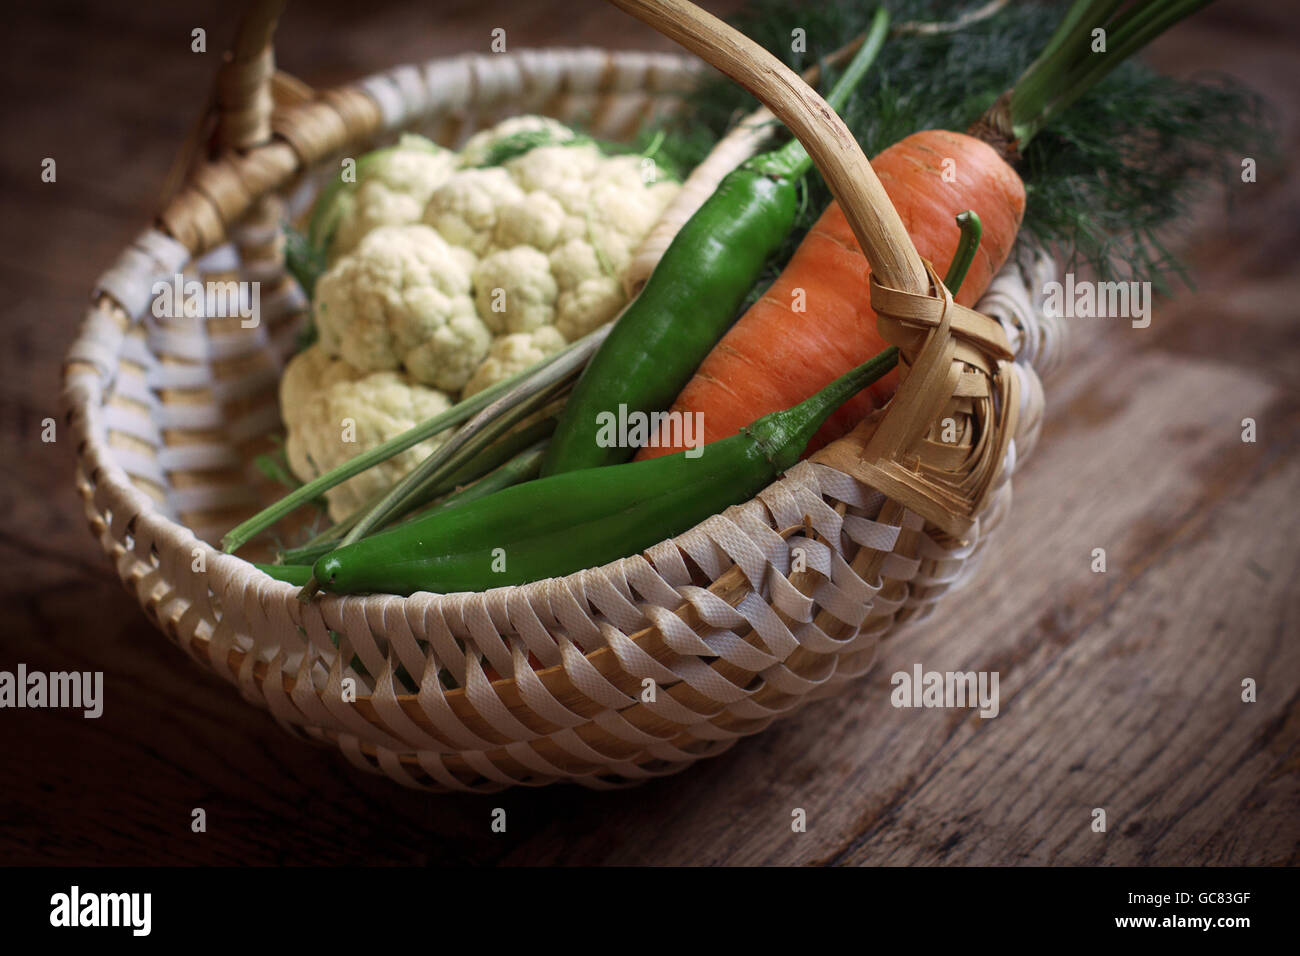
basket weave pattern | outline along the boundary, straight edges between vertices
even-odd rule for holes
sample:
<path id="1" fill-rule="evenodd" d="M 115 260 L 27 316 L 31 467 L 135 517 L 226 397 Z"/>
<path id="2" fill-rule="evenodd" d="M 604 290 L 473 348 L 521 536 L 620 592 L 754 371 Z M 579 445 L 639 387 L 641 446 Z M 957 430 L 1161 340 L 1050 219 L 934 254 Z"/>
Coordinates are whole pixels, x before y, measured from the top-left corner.
<path id="1" fill-rule="evenodd" d="M 745 503 L 639 555 L 563 578 L 478 594 L 342 597 L 299 603 L 294 589 L 208 544 L 258 504 L 249 479 L 251 457 L 279 424 L 274 388 L 307 306 L 299 288 L 285 275 L 279 224 L 305 207 L 344 151 L 415 128 L 449 145 L 506 115 L 530 111 L 583 122 L 599 135 L 621 138 L 687 87 L 700 72 L 699 60 L 675 55 L 559 50 L 462 57 L 399 68 L 311 99 L 281 89 L 280 103 L 228 94 L 217 138 L 231 144 L 259 142 L 270 125 L 278 135 L 255 150 L 228 150 L 198 168 L 161 217 L 101 278 L 67 363 L 64 395 L 79 449 L 77 481 L 92 530 L 149 617 L 190 656 L 230 681 L 291 732 L 335 744 L 355 764 L 414 787 L 479 791 L 568 780 L 608 788 L 674 772 L 727 747 L 808 701 L 831 694 L 871 666 L 878 641 L 903 621 L 921 618 L 964 576 L 1010 505 L 1010 474 L 1036 438 L 1043 401 L 1030 362 L 1051 361 L 1055 339 L 1027 294 L 1052 261 L 1024 249 L 980 305 L 996 319 L 954 306 L 943 291 L 918 299 L 878 285 L 871 291 L 891 339 L 904 348 L 908 382 L 951 377 L 915 415 L 879 414 Z M 154 319 L 151 287 L 176 275 L 261 282 L 261 323 L 247 330 L 235 319 Z M 931 423 L 947 414 L 961 422 L 962 440 L 934 451 L 967 475 L 964 486 L 927 477 L 927 457 L 913 455 Z M 268 30 L 235 56 L 243 78 L 272 76 Z M 943 490 L 970 511 L 910 507 L 909 482 Z M 358 684 L 355 702 L 343 699 L 348 677 Z M 867 451 L 892 441 L 888 459 Z M 482 659 L 504 678 L 489 682 Z"/>

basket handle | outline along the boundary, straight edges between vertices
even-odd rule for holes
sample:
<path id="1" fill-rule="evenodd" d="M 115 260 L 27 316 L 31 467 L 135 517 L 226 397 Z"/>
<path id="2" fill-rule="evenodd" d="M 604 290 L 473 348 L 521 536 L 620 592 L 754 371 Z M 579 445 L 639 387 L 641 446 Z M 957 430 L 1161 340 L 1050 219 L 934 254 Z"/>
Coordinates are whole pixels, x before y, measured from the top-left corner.
<path id="1" fill-rule="evenodd" d="M 634 16 L 697 55 L 751 92 L 781 120 L 805 147 L 843 211 L 875 276 L 885 285 L 907 293 L 928 295 L 932 281 L 900 218 L 864 153 L 842 120 L 811 87 L 783 63 L 748 37 L 686 0 L 609 0 L 613 5 Z"/>
<path id="2" fill-rule="evenodd" d="M 250 0 L 240 21 L 233 47 L 224 55 L 214 85 L 174 159 L 162 186 L 160 199 L 163 210 L 191 179 L 199 164 L 228 148 L 245 152 L 271 141 L 273 112 L 280 103 L 298 103 L 312 98 L 315 91 L 297 79 L 276 71 L 272 43 L 273 34 L 287 0 Z"/>
<path id="3" fill-rule="evenodd" d="M 899 388 L 883 417 L 863 423 L 859 441 L 850 436 L 829 444 L 816 459 L 876 488 L 954 538 L 966 538 L 1001 474 L 1020 405 L 1018 377 L 1004 370 L 1012 355 L 1003 330 L 996 320 L 956 304 L 932 266 L 920 258 L 898 214 L 870 164 L 842 120 L 803 80 L 758 44 L 686 0 L 608 0 L 696 54 L 753 93 L 802 143 L 837 199 L 871 269 L 870 296 L 882 337 L 900 348 Z M 958 426 L 960 441 L 949 445 L 934 432 L 944 413 Z"/>
<path id="4" fill-rule="evenodd" d="M 251 0 L 241 18 L 233 48 L 225 58 L 217 77 L 215 93 L 216 127 L 213 143 L 217 149 L 232 148 L 245 151 L 269 141 L 272 134 L 271 122 L 275 101 L 273 83 L 276 74 L 272 38 L 287 0 Z"/>

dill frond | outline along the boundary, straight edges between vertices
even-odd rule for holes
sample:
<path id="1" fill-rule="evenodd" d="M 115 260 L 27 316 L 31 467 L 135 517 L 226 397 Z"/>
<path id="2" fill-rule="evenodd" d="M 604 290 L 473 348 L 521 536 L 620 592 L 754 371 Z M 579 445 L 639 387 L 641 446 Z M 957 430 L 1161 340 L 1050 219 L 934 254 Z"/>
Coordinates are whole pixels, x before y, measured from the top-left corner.
<path id="1" fill-rule="evenodd" d="M 1162 239 L 1208 182 L 1239 173 L 1241 156 L 1269 155 L 1274 119 L 1261 97 L 1227 78 L 1172 79 L 1130 60 L 1052 120 L 1026 147 L 1019 168 L 1029 193 L 1023 229 L 1036 240 L 1060 248 L 1069 267 L 1089 266 L 1105 279 L 1143 278 L 1167 289 L 1169 276 L 1187 276 Z M 912 133 L 927 128 L 967 129 L 1029 66 L 1052 35 L 1065 9 L 1062 5 L 1015 3 L 988 19 L 951 34 L 892 37 L 842 116 L 869 156 Z M 730 21 L 798 72 L 866 30 L 875 4 L 832 0 L 807 9 L 788 0 L 756 0 Z M 722 77 L 704 82 L 689 98 L 681 118 L 669 128 L 681 162 L 688 166 L 703 158 L 708 145 L 757 104 L 751 95 Z M 816 173 L 809 177 L 807 208 L 783 248 L 773 257 L 751 300 L 762 293 L 832 197 Z M 933 0 L 885 0 L 893 20 L 949 20 L 964 11 Z M 792 50 L 792 30 L 805 30 L 807 52 Z M 703 150 L 696 155 L 680 144 L 688 138 Z M 837 71 L 830 70 L 824 85 L 833 82 Z"/>

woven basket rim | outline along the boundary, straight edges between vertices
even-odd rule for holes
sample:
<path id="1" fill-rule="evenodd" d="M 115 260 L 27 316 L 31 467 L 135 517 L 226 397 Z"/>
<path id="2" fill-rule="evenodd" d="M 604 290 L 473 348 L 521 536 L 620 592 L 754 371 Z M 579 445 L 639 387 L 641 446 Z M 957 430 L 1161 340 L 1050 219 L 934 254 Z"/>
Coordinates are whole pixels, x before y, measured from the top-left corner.
<path id="1" fill-rule="evenodd" d="M 134 550 L 125 540 L 145 535 L 154 547 L 165 547 L 187 556 L 201 549 L 208 559 L 203 577 L 204 601 L 212 597 L 223 603 L 223 623 L 236 609 L 224 606 L 227 595 L 239 595 L 251 603 L 239 609 L 250 628 L 274 626 L 273 619 L 292 622 L 297 628 L 323 626 L 327 615 L 341 622 L 386 620 L 400 608 L 404 614 L 440 615 L 450 607 L 463 614 L 466 607 L 482 608 L 489 597 L 507 594 L 527 602 L 532 594 L 547 594 L 614 569 L 630 590 L 646 597 L 626 571 L 651 566 L 640 553 L 595 568 L 519 586 L 506 586 L 472 594 L 435 594 L 424 591 L 408 597 L 380 594 L 360 596 L 324 596 L 309 611 L 292 599 L 297 589 L 266 574 L 244 558 L 224 553 L 198 538 L 189 527 L 165 513 L 149 495 L 144 493 L 121 467 L 112 447 L 98 437 L 99 411 L 122 361 L 120 350 L 111 363 L 96 362 L 104 330 L 92 315 L 70 348 L 64 371 L 66 418 L 80 439 L 77 451 L 77 478 L 92 525 L 107 553 L 118 560 L 120 574 L 126 581 Z M 290 173 L 278 168 L 270 169 L 258 180 L 267 186 L 254 197 L 281 191 L 343 145 L 358 145 L 408 126 L 414 116 L 393 114 L 393 107 L 374 95 L 385 84 L 397 86 L 444 63 L 479 60 L 483 54 L 465 54 L 434 59 L 424 64 L 408 64 L 381 71 L 320 95 L 317 99 L 297 107 L 297 116 L 315 116 L 312 111 L 327 108 L 349 116 L 370 108 L 376 121 L 357 135 L 338 141 L 321 140 L 305 126 L 291 128 L 267 148 L 276 152 L 269 166 L 283 160 L 282 152 L 288 148 L 294 158 Z M 140 604 L 159 627 L 203 663 L 233 680 L 251 681 L 274 711 L 276 699 L 297 702 L 304 675 L 310 692 L 324 695 L 334 684 L 318 689 L 309 673 L 287 673 L 277 657 L 268 661 L 255 644 L 248 648 L 226 641 L 226 659 L 212 657 L 216 632 L 206 637 L 195 633 L 186 644 L 175 632 L 191 625 L 169 618 L 164 607 L 145 597 L 149 575 L 137 567 L 129 572 L 140 593 Z M 160 227 L 147 230 L 122 256 L 152 256 L 159 261 L 196 261 L 215 244 L 213 239 L 228 240 L 228 233 L 222 221 L 219 233 L 214 233 L 212 222 L 195 217 L 199 225 L 191 229 L 174 228 L 179 221 L 177 210 L 192 210 L 195 198 L 182 195 L 160 217 Z M 887 501 L 890 496 L 881 494 L 857 475 L 843 474 L 837 463 L 820 463 L 815 459 L 797 466 L 754 498 L 709 519 L 684 534 L 669 538 L 644 553 L 648 554 L 658 548 L 681 550 L 677 561 L 701 559 L 678 543 L 707 525 L 748 509 L 770 524 L 777 519 L 767 495 L 789 487 L 803 488 L 802 482 L 815 483 L 819 474 L 834 473 Z M 554 56 L 570 59 L 640 64 L 648 81 L 657 66 L 683 76 L 698 74 L 701 62 L 688 54 L 633 51 L 609 51 L 591 47 L 560 47 L 492 55 L 494 60 L 514 60 L 523 66 L 530 58 Z M 719 574 L 700 565 L 710 583 L 701 590 L 716 594 L 726 587 L 734 587 L 738 595 L 733 610 L 746 595 L 758 593 L 767 579 L 767 565 L 760 567 L 757 575 L 734 554 L 724 555 Z M 572 680 L 571 661 L 568 657 L 535 671 L 526 661 L 515 677 L 496 660 L 491 662 L 503 676 L 490 682 L 492 690 L 518 690 L 521 676 L 554 694 L 561 681 Z M 369 675 L 375 686 L 373 693 L 357 693 L 357 701 L 365 701 L 371 717 L 379 706 L 411 712 L 421 703 L 425 692 L 395 694 L 392 685 L 393 652 L 390 647 L 387 657 L 388 671 Z M 465 721 L 464 711 L 478 707 L 474 677 L 485 678 L 481 668 L 469 669 L 470 682 L 460 681 L 458 687 L 438 691 L 452 706 L 456 716 Z M 129 306 L 111 292 L 114 284 L 101 280 L 92 299 L 92 311 L 106 309 L 131 325 L 136 321 Z M 604 677 L 625 663 L 613 645 L 608 643 L 587 651 L 577 646 L 580 657 Z M 235 157 L 228 151 L 198 172 L 193 185 L 201 193 L 215 181 L 204 176 L 229 175 L 231 163 L 244 162 L 243 170 L 250 169 L 248 157 Z M 906 508 L 899 508 L 886 526 L 894 529 L 895 538 L 909 530 L 919 535 L 923 519 Z M 167 580 L 155 552 L 156 585 L 167 584 L 186 603 L 195 583 Z M 697 605 L 681 600 L 669 611 L 688 627 L 701 623 Z M 662 633 L 661 625 L 654 620 L 626 636 L 638 649 L 649 632 Z M 860 453 L 869 436 L 854 434 L 833 445 Z M 336 681 L 343 666 L 343 653 L 334 653 L 329 681 Z M 972 548 L 968 544 L 964 550 L 952 545 L 944 556 L 962 561 Z M 703 745 L 685 758 L 687 762 L 718 751 L 716 747 Z M 992 490 L 999 491 L 1010 473 L 1008 469 L 990 477 Z M 797 524 L 773 529 L 783 538 L 801 529 Z M 764 639 L 752 631 L 741 639 L 755 646 Z M 373 726 L 391 728 L 392 718 L 381 715 Z M 979 539 L 981 524 L 978 516 L 973 523 L 973 541 Z M 821 579 L 809 572 L 808 582 L 831 579 L 829 570 Z M 366 753 L 382 752 L 364 749 L 371 745 L 365 740 L 357 746 Z M 715 672 L 722 657 L 705 664 Z M 887 610 L 886 627 L 891 625 L 895 611 Z M 1006 506 L 991 509 L 997 521 Z M 877 561 L 873 580 L 883 582 Z M 1005 495 L 997 494 L 990 501 L 1004 502 Z M 309 642 L 303 665 L 315 645 Z M 946 323 L 950 298 L 941 317 Z M 769 717 L 757 722 L 763 726 L 773 718 Z M 202 200 L 219 207 L 206 196 Z M 440 778 L 442 785 L 454 785 Z"/>

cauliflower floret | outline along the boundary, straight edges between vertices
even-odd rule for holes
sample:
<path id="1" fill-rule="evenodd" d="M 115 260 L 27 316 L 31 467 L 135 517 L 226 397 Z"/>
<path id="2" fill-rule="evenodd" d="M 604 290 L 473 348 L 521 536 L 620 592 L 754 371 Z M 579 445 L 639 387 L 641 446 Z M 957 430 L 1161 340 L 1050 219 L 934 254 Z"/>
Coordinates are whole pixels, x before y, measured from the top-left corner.
<path id="1" fill-rule="evenodd" d="M 486 354 L 492 339 L 491 333 L 471 306 L 467 308 L 462 309 L 436 328 L 429 340 L 406 354 L 404 364 L 414 380 L 432 383 L 453 392 L 459 391 Z"/>
<path id="2" fill-rule="evenodd" d="M 609 276 L 602 275 L 583 280 L 559 295 L 556 304 L 555 328 L 570 342 L 582 337 L 614 318 L 625 303 L 626 297 L 621 282 Z"/>
<path id="3" fill-rule="evenodd" d="M 571 342 L 594 330 L 616 316 L 626 300 L 621 283 L 604 268 L 593 246 L 584 239 L 570 239 L 551 252 L 550 259 L 551 270 L 561 290 L 556 301 L 555 327 Z"/>
<path id="4" fill-rule="evenodd" d="M 571 238 L 554 249 L 549 256 L 551 270 L 560 288 L 567 289 L 575 287 L 584 280 L 604 275 L 600 262 L 592 245 L 582 238 Z"/>
<path id="5" fill-rule="evenodd" d="M 524 199 L 525 193 L 501 167 L 460 170 L 432 192 L 423 214 L 423 221 L 438 231 L 449 243 L 469 249 L 477 256 L 485 254 L 491 246 L 501 208 Z"/>
<path id="6" fill-rule="evenodd" d="M 473 283 L 480 316 L 494 333 L 530 332 L 553 322 L 558 287 L 551 274 L 548 256 L 537 249 L 527 246 L 518 246 L 491 253 L 480 261 L 473 274 Z"/>
<path id="7" fill-rule="evenodd" d="M 417 384 L 399 372 L 362 373 L 313 346 L 296 356 L 286 369 L 280 388 L 281 410 L 287 433 L 285 448 L 288 465 L 298 478 L 306 482 L 451 407 L 452 401 L 444 392 Z M 440 437 L 418 444 L 326 492 L 331 519 L 340 521 L 408 472 L 443 441 Z"/>
<path id="8" fill-rule="evenodd" d="M 317 345 L 312 345 L 293 357 L 284 370 L 280 384 L 280 401 L 286 420 L 291 411 L 307 405 L 311 402 L 315 393 L 341 382 L 354 381 L 364 374 L 346 362 L 330 355 Z"/>
<path id="9" fill-rule="evenodd" d="M 542 142 L 562 143 L 574 139 L 576 134 L 569 128 L 558 121 L 548 117 L 533 115 L 524 115 L 507 118 L 490 129 L 478 132 L 467 140 L 461 150 L 461 164 L 468 167 L 484 165 L 495 148 L 504 140 L 516 137 L 523 138 L 535 137 Z"/>
<path id="10" fill-rule="evenodd" d="M 662 214 L 663 205 L 673 193 L 663 189 L 647 188 L 641 183 L 640 172 L 618 162 L 629 157 L 617 157 L 609 161 L 614 167 L 608 176 L 593 186 L 590 194 L 587 218 L 587 238 L 604 256 L 614 274 L 619 275 L 627 268 L 637 247 Z"/>
<path id="11" fill-rule="evenodd" d="M 419 135 L 405 134 L 396 146 L 371 153 L 358 163 L 356 188 L 346 190 L 337 196 L 339 217 L 330 248 L 331 255 L 337 257 L 354 249 L 367 234 L 378 227 L 418 222 L 431 195 L 456 170 L 457 156 Z"/>
<path id="12" fill-rule="evenodd" d="M 571 213 L 581 216 L 587 209 L 593 180 L 597 178 L 602 163 L 607 161 L 595 144 L 586 143 L 572 146 L 540 146 L 507 162 L 504 167 L 524 191 L 542 191 L 554 197 Z"/>
<path id="13" fill-rule="evenodd" d="M 462 397 L 467 397 L 528 368 L 564 348 L 566 343 L 564 337 L 552 326 L 544 325 L 531 332 L 507 334 L 494 341 L 485 360 L 479 367 L 465 387 Z"/>
<path id="14" fill-rule="evenodd" d="M 541 191 L 532 191 L 519 200 L 500 207 L 493 244 L 498 247 L 529 246 L 544 252 L 549 252 L 576 217 L 568 217 L 563 207 L 556 199 Z"/>
<path id="15" fill-rule="evenodd" d="M 396 370 L 403 366 L 416 381 L 452 392 L 459 390 L 486 353 L 491 334 L 477 317 L 470 294 L 473 257 L 465 250 L 451 246 L 432 229 L 422 224 L 382 227 L 370 233 L 353 252 L 340 259 L 317 282 L 313 307 L 321 348 L 326 354 L 343 358 L 361 371 Z"/>

